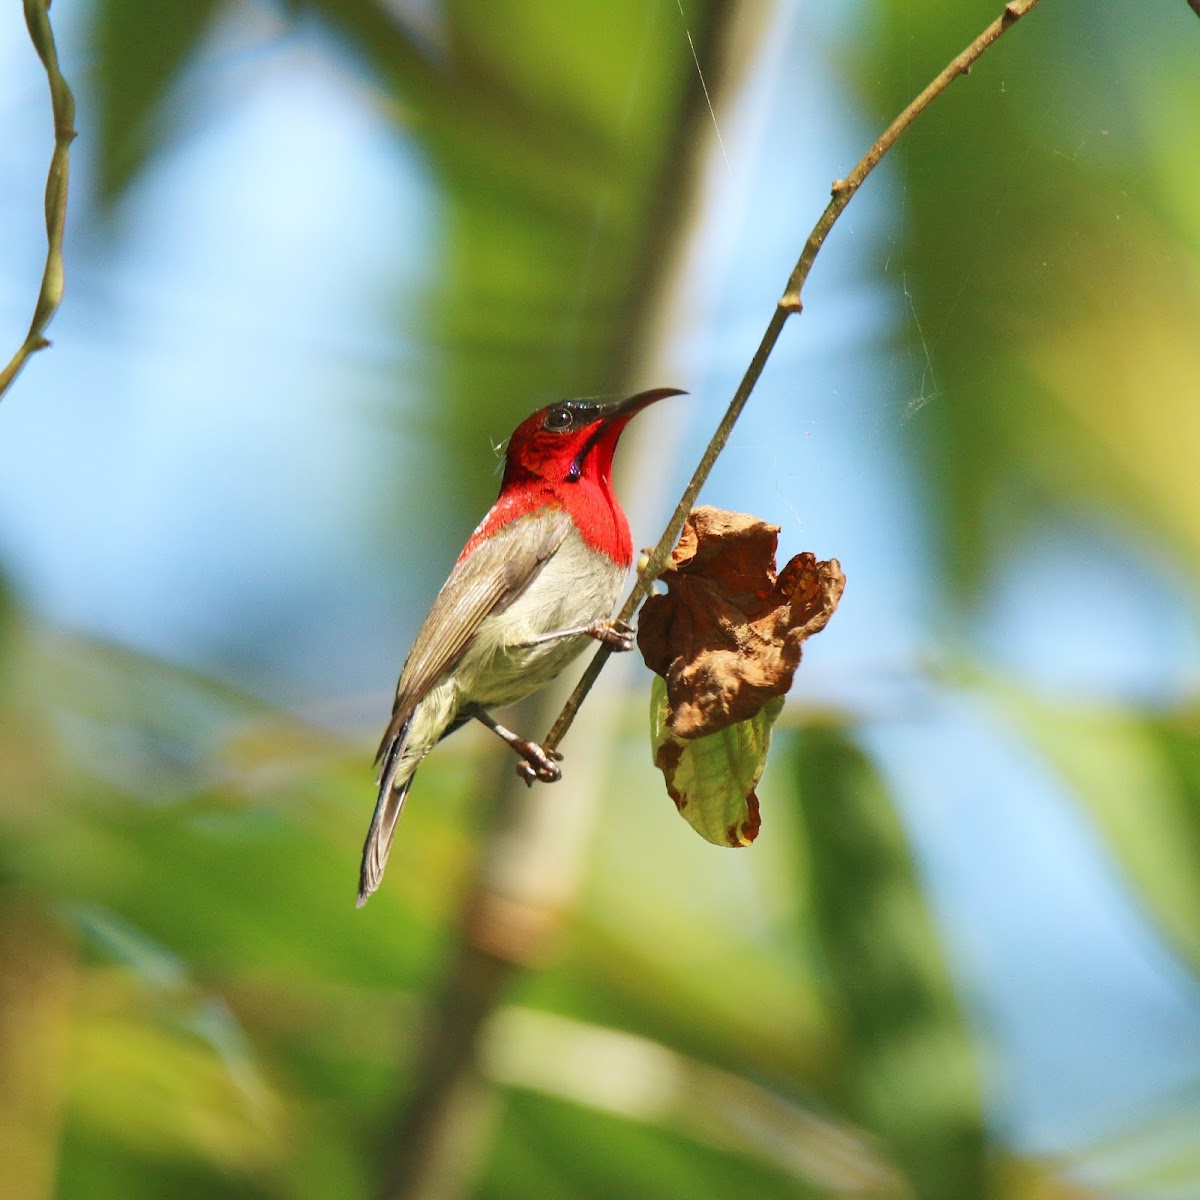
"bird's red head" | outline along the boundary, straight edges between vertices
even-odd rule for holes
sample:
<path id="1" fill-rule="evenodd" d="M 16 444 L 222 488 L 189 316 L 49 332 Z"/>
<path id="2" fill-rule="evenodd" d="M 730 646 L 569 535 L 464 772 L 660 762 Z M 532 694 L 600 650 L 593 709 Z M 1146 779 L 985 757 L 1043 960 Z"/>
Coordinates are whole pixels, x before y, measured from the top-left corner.
<path id="1" fill-rule="evenodd" d="M 509 440 L 500 495 L 463 550 L 460 561 L 469 556 L 476 545 L 512 521 L 547 508 L 565 508 L 585 542 L 623 567 L 633 562 L 629 526 L 612 490 L 611 473 L 613 455 L 621 433 L 631 418 L 654 401 L 684 393 L 674 388 L 659 388 L 639 393 L 619 402 L 606 404 L 591 400 L 565 400 L 538 411 L 520 425 Z"/>
<path id="2" fill-rule="evenodd" d="M 679 389 L 661 388 L 642 392 L 615 403 L 602 403 L 588 399 L 564 400 L 540 410 L 528 418 L 514 431 L 507 446 L 503 490 L 535 479 L 553 486 L 583 482 L 610 484 L 613 455 L 621 433 L 634 415 L 655 401 L 683 393 Z"/>

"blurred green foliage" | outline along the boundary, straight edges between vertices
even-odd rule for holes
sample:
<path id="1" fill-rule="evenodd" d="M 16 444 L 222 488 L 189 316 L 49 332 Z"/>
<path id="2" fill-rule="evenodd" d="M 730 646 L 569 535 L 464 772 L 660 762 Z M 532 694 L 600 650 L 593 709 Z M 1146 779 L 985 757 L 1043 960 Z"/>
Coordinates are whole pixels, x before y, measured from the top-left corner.
<path id="1" fill-rule="evenodd" d="M 151 0 L 99 0 L 93 7 L 92 41 L 95 51 L 96 75 L 94 83 L 99 142 L 96 158 L 100 194 L 110 200 L 117 199 L 151 154 L 160 149 L 171 130 L 167 101 L 169 92 L 221 10 L 220 0 L 194 0 L 185 4 L 161 4 Z"/>
<path id="2" fill-rule="evenodd" d="M 125 651 L 51 633 L 5 601 L 0 621 L 0 1199 L 374 1196 L 487 831 L 475 797 L 498 762 L 480 741 L 429 761 L 384 889 L 363 914 L 353 910 L 353 854 L 364 824 L 365 753 L 213 683 Z M 754 849 L 763 897 L 671 840 L 686 836 L 661 792 L 614 786 L 625 764 L 646 755 L 640 719 L 606 748 L 611 798 L 555 956 L 526 973 L 488 1022 L 480 1052 L 473 1123 L 462 1126 L 461 1194 L 482 1197 L 870 1196 L 1058 1198 L 1085 1194 L 1057 1165 L 1020 1160 L 986 1122 L 976 1043 L 962 1016 L 942 939 L 886 782 L 858 744 L 858 715 L 825 713 L 778 755 L 769 783 L 773 833 Z M 1066 507 L 1150 539 L 1196 573 L 1200 305 L 1195 138 L 1197 26 L 1183 5 L 1045 4 L 901 142 L 900 269 L 915 313 L 902 350 L 933 369 L 937 395 L 913 425 L 914 457 L 928 469 L 926 516 L 941 528 L 941 566 L 968 610 L 980 581 L 1019 567 L 1020 536 Z M 446 3 L 432 43 L 383 0 L 295 0 L 286 9 L 351 49 L 380 90 L 398 130 L 426 154 L 442 192 L 440 274 L 419 331 L 438 352 L 418 409 L 437 455 L 409 485 L 416 496 L 449 469 L 458 484 L 444 528 L 481 510 L 495 481 L 461 470 L 465 429 L 509 425 L 534 396 L 622 388 L 644 345 L 645 319 L 687 174 L 689 122 L 703 100 L 673 4 Z M 1195 709 L 1101 712 L 1033 696 L 1020 679 L 984 692 L 1025 729 L 1077 795 L 1146 907 L 1195 970 L 1200 936 L 1196 870 L 1200 781 Z M 173 134 L 172 93 L 223 6 L 98 0 L 91 34 L 101 193 L 113 201 Z M 879 0 L 845 69 L 882 125 L 992 14 L 992 5 Z M 690 3 L 685 17 L 712 88 L 736 6 Z M 1117 1168 L 1097 1193 L 1145 1195 Z"/>
<path id="3" fill-rule="evenodd" d="M 955 87 L 895 149 L 905 188 L 901 254 L 896 262 L 921 331 L 909 352 L 932 373 L 926 385 L 937 396 L 914 425 L 936 499 L 928 507 L 943 539 L 948 576 L 965 596 L 972 593 L 1046 515 L 1082 507 L 1178 551 L 1195 571 L 1200 530 L 1190 449 L 1200 438 L 1200 343 L 1189 333 L 1200 325 L 1200 287 L 1193 258 L 1200 239 L 1195 193 L 1197 173 L 1191 105 L 1195 104 L 1195 18 L 1183 4 L 1044 4 L 972 72 L 969 87 Z M 864 94 L 881 122 L 899 109 L 945 60 L 945 46 L 964 42 L 992 7 L 978 3 L 950 8 L 936 0 L 882 0 L 870 33 L 876 48 L 858 67 Z"/>
<path id="4" fill-rule="evenodd" d="M 806 852 L 810 859 L 813 920 L 822 956 L 830 1011 L 840 1015 L 845 1061 L 839 1085 L 847 1112 L 883 1138 L 920 1197 L 938 1200 L 991 1195 L 978 1065 L 960 1014 L 939 941 L 900 822 L 884 785 L 864 754 L 838 730 L 816 727 L 806 732 L 796 759 Z"/>

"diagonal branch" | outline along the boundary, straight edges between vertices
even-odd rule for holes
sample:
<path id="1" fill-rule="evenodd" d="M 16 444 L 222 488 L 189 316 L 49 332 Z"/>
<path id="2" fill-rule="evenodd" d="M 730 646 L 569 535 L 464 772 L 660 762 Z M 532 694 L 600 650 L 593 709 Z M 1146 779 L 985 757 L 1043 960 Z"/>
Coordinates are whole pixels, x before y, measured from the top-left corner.
<path id="1" fill-rule="evenodd" d="M 809 272 L 829 232 L 865 179 L 916 117 L 959 76 L 967 74 L 983 53 L 1006 31 L 1037 4 L 1039 0 L 1010 0 L 996 19 L 958 55 L 930 83 L 894 120 L 846 178 L 833 182 L 831 199 L 809 236 L 759 344 L 729 406 L 712 437 L 663 534 L 640 571 L 634 587 L 618 614 L 618 620 L 629 621 L 663 570 L 685 520 L 761 374 L 789 316 L 802 310 L 801 294 Z M 543 744 L 548 751 L 558 747 L 612 651 L 603 645 L 592 659 L 580 681 L 564 705 Z M 1194 9 L 1200 7 L 1200 0 L 1188 0 Z"/>
<path id="2" fill-rule="evenodd" d="M 45 211 L 47 235 L 47 252 L 44 270 L 32 320 L 24 341 L 8 364 L 0 372 L 0 399 L 4 395 L 31 356 L 50 344 L 44 334 L 62 299 L 64 279 L 62 247 L 67 207 L 69 164 L 69 147 L 76 135 L 74 130 L 75 104 L 71 91 L 59 68 L 56 48 L 48 16 L 49 0 L 24 0 L 24 14 L 31 39 L 44 66 L 49 84 L 55 128 L 55 143 L 48 174 L 45 195 Z"/>

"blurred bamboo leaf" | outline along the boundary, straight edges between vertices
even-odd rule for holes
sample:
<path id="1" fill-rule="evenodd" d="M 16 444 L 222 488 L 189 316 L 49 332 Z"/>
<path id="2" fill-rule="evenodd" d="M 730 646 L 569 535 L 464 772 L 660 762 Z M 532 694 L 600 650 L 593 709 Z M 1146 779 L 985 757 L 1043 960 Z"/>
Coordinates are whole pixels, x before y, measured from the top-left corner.
<path id="1" fill-rule="evenodd" d="M 349 43 L 380 77 L 399 102 L 406 102 L 421 110 L 435 109 L 449 100 L 452 88 L 449 75 L 433 54 L 434 47 L 424 44 L 415 30 L 405 24 L 403 6 L 368 0 L 284 0 L 292 15 L 308 12 L 324 20 L 332 31 Z"/>
<path id="2" fill-rule="evenodd" d="M 971 1040 L 959 1010 L 935 923 L 927 906 L 904 832 L 884 785 L 862 752 L 840 730 L 811 728 L 803 734 L 796 759 L 814 918 L 826 969 L 830 1009 L 844 1016 L 846 1060 L 842 1086 L 847 1113 L 879 1136 L 921 1200 L 955 1200 L 993 1195 L 979 1081 Z"/>
<path id="3" fill-rule="evenodd" d="M 1197 1115 L 1200 1110 L 1200 1091 L 1194 1088 L 1166 1108 L 1134 1120 L 1130 1127 L 1087 1148 L 1077 1155 L 1076 1173 L 1081 1181 L 1078 1195 L 1083 1200 L 1088 1196 L 1151 1197 L 1155 1200 L 1191 1196 L 1200 1177 L 1200 1143 L 1196 1138 Z M 1064 1200 L 1073 1200 L 1074 1194 Z"/>
<path id="4" fill-rule="evenodd" d="M 725 1200 L 732 1196 L 752 1196 L 759 1200 L 801 1200 L 815 1193 L 779 1168 L 740 1154 L 700 1145 L 674 1130 L 646 1125 L 527 1092 L 515 1091 L 508 1095 L 503 1122 L 494 1141 L 494 1159 L 486 1168 L 487 1183 L 475 1194 L 488 1197 L 571 1196 L 687 1197 L 691 1200 Z"/>
<path id="5" fill-rule="evenodd" d="M 1173 544 L 1196 572 L 1200 572 L 1200 494 L 1192 449 L 1200 443 L 1200 338 L 1200 270 L 1163 270 L 1173 254 L 1172 238 L 1153 217 L 1134 208 L 1123 214 L 1122 237 L 1100 236 L 1100 214 L 1094 214 L 1092 227 L 1104 249 L 1105 272 L 1097 273 L 1092 259 L 1064 264 L 1059 278 L 1072 298 L 1072 308 L 1026 338 L 1024 369 L 1040 400 L 1052 406 L 1064 453 L 1055 452 L 1053 472 L 1062 473 L 1062 490 L 1079 490 L 1123 524 L 1133 515 L 1151 536 Z M 1123 297 L 1118 311 L 1106 303 L 1115 285 Z M 1018 446 L 1021 455 L 1043 455 L 1046 447 Z M 1039 475 L 1050 465 L 1044 460 Z"/>
<path id="6" fill-rule="evenodd" d="M 76 1027 L 71 1066 L 72 1107 L 83 1124 L 136 1150 L 164 1156 L 198 1156 L 222 1168 L 249 1171 L 260 1168 L 279 1154 L 282 1132 L 278 1100 L 260 1079 L 248 1077 L 245 1062 L 236 1071 L 213 1050 L 188 1032 L 151 1020 L 135 1004 L 106 1011 L 113 999 L 106 996 L 99 1011 L 85 1015 Z M 110 990 L 107 980 L 93 980 L 102 993 Z"/>
<path id="7" fill-rule="evenodd" d="M 75 951 L 59 922 L 5 892 L 0 875 L 0 1148 L 0 1196 L 5 1200 L 50 1200 L 56 1194 L 55 1179 L 72 1047 L 71 1033 L 77 978 Z"/>
<path id="8" fill-rule="evenodd" d="M 892 1168 L 860 1133 L 770 1090 L 745 1075 L 737 1075 L 688 1058 L 646 1038 L 529 1009 L 502 1008 L 492 1020 L 483 1044 L 482 1067 L 495 1082 L 528 1090 L 646 1125 L 650 1131 L 683 1133 L 708 1149 L 737 1152 L 792 1177 L 804 1193 L 817 1187 L 852 1196 L 902 1197 L 903 1185 Z"/>
<path id="9" fill-rule="evenodd" d="M 1152 715 L 1148 721 L 1149 730 L 1161 749 L 1165 762 L 1179 789 L 1183 815 L 1190 829 L 1189 839 L 1197 848 L 1196 858 L 1200 860 L 1200 710 L 1190 707 L 1176 712 Z"/>
<path id="10" fill-rule="evenodd" d="M 1194 714 L 1149 717 L 1121 709 L 1061 705 L 1009 692 L 1006 702 L 1026 733 L 1061 774 L 1106 839 L 1109 847 L 1170 942 L 1200 972 L 1200 833 L 1200 762 Z"/>
<path id="11" fill-rule="evenodd" d="M 100 906 L 201 969 L 223 974 L 245 953 L 260 963 L 329 982 L 397 981 L 412 969 L 419 976 L 433 966 L 440 923 L 446 919 L 471 850 L 452 820 L 453 804 L 424 804 L 415 817 L 414 839 L 400 853 L 409 863 L 404 885 L 384 900 L 379 918 L 353 920 L 352 873 L 329 846 L 358 844 L 364 770 L 361 751 L 189 671 L 79 637 L 25 635 L 13 668 L 31 716 L 0 726 L 0 747 L 12 736 L 14 754 L 0 765 L 0 777 L 12 785 L 0 814 L 0 864 L 11 881 L 71 903 Z M 464 785 L 448 764 L 429 773 L 426 787 L 435 798 Z M 394 921 L 397 904 L 409 911 L 409 922 Z M 267 862 L 274 884 L 262 886 Z"/>
<path id="12" fill-rule="evenodd" d="M 222 0 L 189 0 L 183 3 L 163 3 L 158 0 L 97 0 L 93 10 L 91 36 L 96 67 L 95 96 L 99 127 L 96 155 L 100 195 L 107 203 L 116 199 L 159 147 L 163 137 L 163 103 L 185 65 L 192 58 L 222 5 Z"/>

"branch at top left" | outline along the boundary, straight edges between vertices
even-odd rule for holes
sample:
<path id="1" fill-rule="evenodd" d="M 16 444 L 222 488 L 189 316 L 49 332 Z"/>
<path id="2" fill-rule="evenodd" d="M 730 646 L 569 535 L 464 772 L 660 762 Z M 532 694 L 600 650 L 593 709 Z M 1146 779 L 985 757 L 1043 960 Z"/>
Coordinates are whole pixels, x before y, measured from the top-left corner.
<path id="1" fill-rule="evenodd" d="M 50 344 L 44 333 L 57 310 L 63 296 L 64 276 L 62 245 L 66 218 L 69 172 L 69 148 L 76 135 L 74 130 L 75 104 L 71 91 L 59 68 L 57 52 L 49 19 L 49 0 L 24 0 L 24 13 L 31 40 L 43 64 L 49 85 L 54 123 L 54 144 L 45 191 L 45 216 L 47 236 L 47 252 L 41 283 L 29 329 L 22 344 L 0 373 L 0 394 L 2 398 L 32 355 Z"/>

